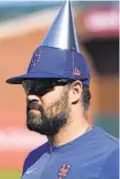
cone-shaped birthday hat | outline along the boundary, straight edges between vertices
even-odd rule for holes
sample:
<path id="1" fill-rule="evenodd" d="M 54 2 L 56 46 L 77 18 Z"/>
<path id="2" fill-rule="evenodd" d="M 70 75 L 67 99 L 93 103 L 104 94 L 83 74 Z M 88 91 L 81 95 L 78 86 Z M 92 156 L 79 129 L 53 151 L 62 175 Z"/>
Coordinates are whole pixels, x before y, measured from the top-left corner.
<path id="1" fill-rule="evenodd" d="M 66 79 L 81 80 L 84 84 L 89 86 L 90 79 L 90 75 L 87 63 L 86 61 L 79 51 L 79 49 L 76 32 L 75 30 L 74 23 L 72 15 L 72 11 L 71 4 L 69 0 L 67 0 L 63 5 L 60 10 L 48 33 L 45 38 L 41 45 L 37 48 L 33 54 L 32 58 L 30 63 L 26 74 L 14 77 L 7 80 L 8 83 L 15 84 L 21 84 L 24 80 L 29 79 L 41 79 L 45 78 Z"/>
<path id="2" fill-rule="evenodd" d="M 69 50 L 76 50 L 74 51 L 79 52 L 79 47 L 77 39 L 77 37 L 75 29 L 72 15 L 72 11 L 70 2 L 69 0 L 65 2 L 60 10 L 60 11 L 54 22 L 49 31 L 47 35 L 42 44 L 42 46 L 45 46 L 57 48 Z"/>

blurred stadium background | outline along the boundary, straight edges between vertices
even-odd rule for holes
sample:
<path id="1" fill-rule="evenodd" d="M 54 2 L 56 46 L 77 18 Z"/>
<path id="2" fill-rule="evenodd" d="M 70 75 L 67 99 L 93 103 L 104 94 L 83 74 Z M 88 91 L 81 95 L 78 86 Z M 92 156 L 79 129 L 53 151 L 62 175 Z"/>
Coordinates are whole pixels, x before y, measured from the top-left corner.
<path id="1" fill-rule="evenodd" d="M 5 83 L 5 80 L 10 77 L 19 74 L 24 73 L 26 70 L 32 54 L 35 49 L 43 38 L 55 17 L 62 2 L 58 1 L 22 1 L 20 2 L 0 1 L 0 179 L 20 179 L 24 159 L 31 150 L 46 141 L 46 138 L 39 135 L 33 132 L 29 132 L 26 128 L 25 121 L 25 95 L 21 86 L 11 86 Z M 119 29 L 118 17 L 119 11 L 119 1 L 76 1 L 71 3 L 73 4 L 75 23 L 81 49 L 81 52 L 86 56 L 92 73 L 91 89 L 92 95 L 92 100 L 89 112 L 89 121 L 95 125 L 102 126 L 105 130 L 113 135 L 113 136 L 118 137 L 119 131 L 119 99 L 118 101 L 119 93 Z"/>

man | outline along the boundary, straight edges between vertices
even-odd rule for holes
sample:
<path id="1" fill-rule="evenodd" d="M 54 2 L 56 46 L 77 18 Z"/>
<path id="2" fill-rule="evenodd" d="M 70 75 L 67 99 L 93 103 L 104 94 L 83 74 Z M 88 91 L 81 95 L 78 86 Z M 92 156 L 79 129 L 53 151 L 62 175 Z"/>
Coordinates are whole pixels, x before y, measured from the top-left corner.
<path id="1" fill-rule="evenodd" d="M 8 83 L 17 84 L 22 84 L 26 94 L 27 100 L 27 127 L 31 130 L 47 136 L 48 142 L 31 152 L 28 156 L 24 163 L 22 179 L 96 179 L 118 179 L 118 142 L 114 139 L 102 129 L 98 127 L 94 127 L 90 126 L 87 120 L 87 110 L 89 106 L 91 96 L 89 88 L 90 82 L 90 74 L 86 60 L 84 58 L 79 51 L 78 44 L 73 21 L 70 2 L 68 0 L 61 9 L 42 45 L 36 49 L 33 55 L 27 74 L 12 78 L 7 80 Z"/>

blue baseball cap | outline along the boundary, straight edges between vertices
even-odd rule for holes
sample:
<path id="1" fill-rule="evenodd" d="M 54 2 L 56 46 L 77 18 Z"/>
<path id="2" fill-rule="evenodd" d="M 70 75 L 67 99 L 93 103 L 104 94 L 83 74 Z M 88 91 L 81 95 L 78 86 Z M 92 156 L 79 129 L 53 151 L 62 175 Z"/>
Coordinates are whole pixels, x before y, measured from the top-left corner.
<path id="1" fill-rule="evenodd" d="M 34 52 L 32 57 L 26 74 L 20 75 L 9 79 L 8 78 L 6 82 L 12 84 L 21 84 L 24 80 L 33 79 L 51 79 L 49 78 L 56 79 L 67 79 L 78 80 L 82 81 L 82 83 L 88 86 L 89 86 L 90 82 L 90 73 L 87 61 L 86 60 L 81 53 L 79 47 L 76 33 L 73 20 L 72 14 L 72 10 L 70 1 L 66 1 L 61 8 L 59 12 L 48 33 L 40 46 Z"/>

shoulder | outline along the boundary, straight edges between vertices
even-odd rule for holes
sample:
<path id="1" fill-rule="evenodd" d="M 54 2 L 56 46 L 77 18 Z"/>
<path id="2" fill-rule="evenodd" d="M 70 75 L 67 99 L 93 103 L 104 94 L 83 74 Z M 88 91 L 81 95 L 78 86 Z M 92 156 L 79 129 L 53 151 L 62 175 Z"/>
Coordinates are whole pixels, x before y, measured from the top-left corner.
<path id="1" fill-rule="evenodd" d="M 113 151 L 115 149 L 119 147 L 119 143 L 118 139 L 109 134 L 103 130 L 103 137 L 104 135 L 103 139 L 104 138 L 103 142 L 109 149 L 109 151 Z"/>
<path id="2" fill-rule="evenodd" d="M 102 178 L 103 179 L 119 179 L 119 149 L 118 147 L 116 148 L 112 151 L 111 152 L 107 157 L 105 161 L 101 171 L 100 174 L 100 179 Z"/>
<path id="3" fill-rule="evenodd" d="M 117 139 L 111 135 L 106 132 L 106 131 L 101 128 L 97 129 L 100 130 L 100 136 L 98 142 L 99 150 L 101 155 L 100 155 L 103 160 L 102 160 L 100 173 L 99 175 L 99 179 L 118 179 L 118 168 L 119 160 L 118 162 L 119 158 L 119 144 L 118 139 Z"/>
<path id="4" fill-rule="evenodd" d="M 24 163 L 23 168 L 23 174 L 24 174 L 26 170 L 38 160 L 48 149 L 48 143 L 46 143 L 41 146 L 35 149 L 29 153 Z"/>
<path id="5" fill-rule="evenodd" d="M 111 135 L 107 133 L 104 129 L 100 127 L 96 127 L 96 129 L 94 133 L 93 132 L 94 138 L 95 140 L 96 138 L 96 143 L 98 146 L 99 147 L 105 151 L 106 151 L 108 150 L 111 154 L 111 150 L 112 151 L 117 148 L 118 148 L 119 144 L 118 139 L 117 139 Z"/>

